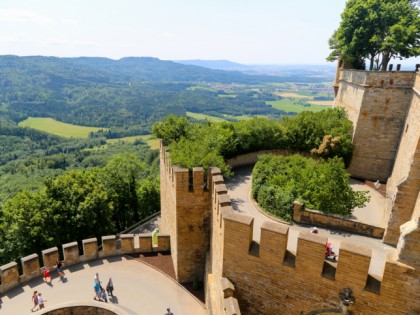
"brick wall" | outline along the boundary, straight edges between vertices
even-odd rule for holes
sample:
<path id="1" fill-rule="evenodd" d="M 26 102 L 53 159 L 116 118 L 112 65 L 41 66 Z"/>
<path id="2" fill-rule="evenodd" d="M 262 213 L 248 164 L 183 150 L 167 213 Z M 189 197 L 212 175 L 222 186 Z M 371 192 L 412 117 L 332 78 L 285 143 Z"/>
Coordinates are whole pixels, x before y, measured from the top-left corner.
<path id="1" fill-rule="evenodd" d="M 415 72 L 384 72 L 348 70 L 342 70 L 340 80 L 338 93 L 334 105 L 345 108 L 354 125 L 353 140 L 354 148 L 353 157 L 348 170 L 355 177 L 385 182 L 391 174 L 402 130 L 412 96 L 412 88 L 414 84 Z"/>

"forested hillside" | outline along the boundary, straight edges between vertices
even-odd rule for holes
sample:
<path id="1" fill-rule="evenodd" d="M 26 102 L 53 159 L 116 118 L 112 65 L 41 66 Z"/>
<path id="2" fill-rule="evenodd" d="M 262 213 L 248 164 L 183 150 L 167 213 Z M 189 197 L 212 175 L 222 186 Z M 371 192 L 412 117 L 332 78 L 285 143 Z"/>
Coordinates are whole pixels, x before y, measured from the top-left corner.
<path id="1" fill-rule="evenodd" d="M 237 97 L 219 97 L 223 91 L 206 89 L 189 89 L 199 82 L 220 82 L 216 84 L 237 82 L 247 84 L 280 79 L 273 76 L 252 76 L 238 73 L 178 64 L 168 61 L 162 61 L 152 58 L 124 58 L 118 61 L 104 58 L 67 58 L 0 56 L 0 115 L 7 117 L 16 122 L 23 120 L 30 116 L 37 117 L 50 117 L 63 122 L 88 126 L 112 128 L 105 137 L 117 137 L 149 133 L 152 124 L 169 114 L 185 115 L 187 111 L 202 113 L 211 111 L 230 115 L 262 115 L 276 117 L 286 114 L 265 102 L 282 98 L 271 94 L 244 93 Z"/>

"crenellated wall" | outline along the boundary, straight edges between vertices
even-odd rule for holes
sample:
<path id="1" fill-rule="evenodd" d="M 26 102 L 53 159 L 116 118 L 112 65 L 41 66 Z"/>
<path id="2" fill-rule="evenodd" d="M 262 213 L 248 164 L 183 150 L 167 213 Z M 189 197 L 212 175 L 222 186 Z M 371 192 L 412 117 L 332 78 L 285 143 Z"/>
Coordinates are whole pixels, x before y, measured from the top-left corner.
<path id="1" fill-rule="evenodd" d="M 204 275 L 206 256 L 210 242 L 210 194 L 208 188 L 211 184 L 211 175 L 206 180 L 203 168 L 194 168 L 191 173 L 186 169 L 171 165 L 169 154 L 165 149 L 161 142 L 160 155 L 161 153 L 160 166 L 161 210 L 161 231 L 171 235 L 171 246 L 173 254 L 172 256 L 177 279 L 180 283 L 191 282 L 195 279 L 204 280 Z"/>
<path id="2" fill-rule="evenodd" d="M 325 261 L 324 253 L 327 239 L 315 234 L 300 234 L 298 240 L 297 253 L 287 252 L 287 244 L 289 236 L 289 226 L 285 224 L 266 222 L 261 226 L 261 237 L 259 243 L 253 240 L 253 218 L 233 211 L 227 189 L 219 169 L 213 168 L 208 177 L 208 199 L 194 199 L 192 192 L 177 189 L 179 169 L 171 166 L 167 153 L 160 158 L 165 160 L 161 181 L 170 179 L 169 185 L 165 183 L 161 186 L 172 191 L 162 190 L 160 194 L 174 198 L 178 204 L 178 193 L 183 199 L 187 193 L 190 198 L 189 203 L 193 210 L 199 202 L 207 202 L 208 210 L 211 214 L 211 229 L 209 233 L 210 248 L 209 248 L 206 271 L 206 303 L 209 315 L 232 314 L 301 314 L 318 309 L 338 307 L 339 303 L 338 295 L 345 288 L 352 289 L 356 302 L 353 306 L 354 314 L 382 314 L 386 315 L 419 314 L 420 310 L 420 272 L 410 259 L 403 259 L 415 246 L 419 229 L 409 229 L 405 238 L 406 242 L 399 252 L 401 257 L 388 257 L 382 277 L 369 275 L 371 259 L 370 249 L 343 242 L 339 254 L 340 258 L 337 264 Z M 172 221 L 180 218 L 176 211 L 187 211 L 182 207 L 172 205 L 162 212 L 162 221 L 168 220 L 163 217 L 166 213 Z M 177 228 L 173 228 L 175 235 L 171 235 L 171 240 L 178 238 L 176 246 L 180 246 L 178 231 L 185 232 Z M 202 243 L 200 238 L 196 244 L 194 239 L 190 238 L 188 244 L 192 249 Z M 178 251 L 178 270 L 182 270 L 184 263 L 188 265 L 189 261 L 180 259 Z M 173 246 L 171 255 L 175 257 Z M 187 180 L 182 176 L 182 182 Z"/>
<path id="3" fill-rule="evenodd" d="M 339 254 L 340 258 L 337 264 L 325 261 L 324 256 L 327 239 L 318 235 L 301 233 L 299 237 L 296 255 L 287 251 L 287 242 L 289 235 L 288 225 L 277 223 L 264 223 L 261 229 L 261 243 L 253 242 L 253 218 L 232 211 L 229 205 L 219 205 L 221 215 L 214 214 L 213 235 L 212 247 L 213 251 L 213 274 L 220 274 L 230 280 L 235 287 L 235 296 L 238 300 L 242 314 L 298 314 L 302 311 L 306 313 L 316 309 L 338 307 L 338 294 L 345 288 L 352 288 L 356 302 L 353 306 L 354 314 L 382 314 L 387 315 L 418 314 L 420 310 L 420 296 L 419 271 L 395 260 L 387 260 L 382 278 L 376 279 L 368 273 L 371 260 L 371 250 L 343 242 Z M 223 243 L 219 244 L 214 235 L 219 236 Z"/>
<path id="4" fill-rule="evenodd" d="M 340 75 L 339 88 L 334 105 L 345 108 L 354 126 L 353 139 L 354 148 L 352 161 L 348 169 L 352 176 L 371 180 L 385 182 L 391 174 L 408 110 L 413 94 L 413 87 L 416 76 L 416 72 L 392 72 L 372 71 L 342 70 Z"/>
<path id="5" fill-rule="evenodd" d="M 78 263 L 112 256 L 135 253 L 167 252 L 171 250 L 170 245 L 170 236 L 163 234 L 158 235 L 158 242 L 157 246 L 152 246 L 152 234 L 139 234 L 141 235 L 126 234 L 120 235 L 120 249 L 117 249 L 117 237 L 114 235 L 102 237 L 102 250 L 98 251 L 98 240 L 95 238 L 87 239 L 82 241 L 83 253 L 79 253 L 79 245 L 76 241 L 62 245 L 63 260 L 64 269 Z M 42 251 L 42 269 L 38 254 L 32 254 L 21 259 L 22 274 L 20 276 L 18 265 L 15 261 L 0 267 L 0 277 L 1 281 L 0 288 L 0 294 L 4 293 L 14 288 L 20 284 L 42 275 L 42 270 L 45 267 L 51 270 L 55 270 L 55 265 L 60 254 L 57 247 L 53 247 Z M 135 238 L 139 238 L 139 247 L 135 249 Z"/>

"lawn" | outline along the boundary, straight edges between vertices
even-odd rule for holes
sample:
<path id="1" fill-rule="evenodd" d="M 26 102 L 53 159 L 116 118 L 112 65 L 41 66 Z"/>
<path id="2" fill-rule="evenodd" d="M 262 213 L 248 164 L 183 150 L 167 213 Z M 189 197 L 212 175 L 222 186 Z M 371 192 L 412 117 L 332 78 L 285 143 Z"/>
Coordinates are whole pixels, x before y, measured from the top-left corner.
<path id="1" fill-rule="evenodd" d="M 24 127 L 28 127 L 45 132 L 59 136 L 69 138 L 69 137 L 82 138 L 88 138 L 90 132 L 96 132 L 99 130 L 106 130 L 107 128 L 88 127 L 64 123 L 50 118 L 29 117 L 29 118 L 19 123 L 19 126 Z"/>
<path id="2" fill-rule="evenodd" d="M 268 101 L 265 103 L 272 105 L 274 109 L 275 108 L 287 112 L 294 112 L 299 113 L 303 111 L 319 111 L 324 110 L 328 108 L 328 106 L 319 105 L 315 105 L 305 106 L 298 104 L 294 100 L 290 99 L 281 99 L 283 100 L 272 101 Z"/>

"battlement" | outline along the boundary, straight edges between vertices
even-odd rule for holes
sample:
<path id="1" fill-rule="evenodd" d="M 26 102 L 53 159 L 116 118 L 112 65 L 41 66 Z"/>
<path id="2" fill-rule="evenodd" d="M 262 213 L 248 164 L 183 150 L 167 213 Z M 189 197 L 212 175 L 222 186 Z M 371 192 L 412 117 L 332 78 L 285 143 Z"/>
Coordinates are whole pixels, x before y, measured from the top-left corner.
<path id="1" fill-rule="evenodd" d="M 165 148 L 161 141 L 160 150 L 161 157 L 160 162 L 161 217 L 160 227 L 162 232 L 171 235 L 171 246 L 173 254 L 172 258 L 174 265 L 176 275 L 179 282 L 191 282 L 195 279 L 203 280 L 206 253 L 209 247 L 210 237 L 210 214 L 211 210 L 210 193 L 208 188 L 211 184 L 212 177 L 204 171 L 203 167 L 196 167 L 191 170 L 171 165 L 170 154 Z"/>
<path id="2" fill-rule="evenodd" d="M 419 310 L 418 299 L 419 271 L 390 257 L 386 261 L 384 270 L 380 276 L 369 274 L 372 252 L 369 248 L 346 242 L 341 243 L 338 263 L 333 263 L 325 260 L 325 247 L 327 238 L 311 233 L 300 233 L 298 237 L 297 252 L 293 253 L 286 250 L 289 236 L 289 225 L 280 223 L 264 222 L 260 229 L 261 234 L 260 241 L 256 242 L 253 237 L 254 223 L 253 217 L 233 211 L 226 187 L 218 169 L 212 169 L 213 181 L 212 187 L 212 228 L 211 265 L 212 277 L 228 278 L 236 288 L 235 294 L 243 314 L 254 314 L 258 313 L 271 314 L 277 313 L 294 314 L 299 310 L 306 312 L 318 308 L 326 308 L 337 303 L 337 295 L 344 288 L 351 288 L 357 301 L 353 309 L 368 314 L 406 314 L 410 312 L 414 314 Z M 220 297 L 218 302 L 211 301 L 212 305 L 221 305 L 223 302 Z"/>
<path id="3" fill-rule="evenodd" d="M 207 175 L 202 167 L 195 167 L 191 170 L 173 165 L 170 159 L 170 154 L 163 145 L 161 140 L 160 147 L 160 152 L 162 159 L 161 167 L 163 166 L 174 188 L 179 192 L 183 192 L 198 193 L 207 191 L 209 185 Z"/>
<path id="4" fill-rule="evenodd" d="M 152 244 L 152 235 L 148 233 L 146 234 L 121 234 L 118 240 L 115 235 L 106 236 L 102 236 L 102 249 L 99 251 L 98 240 L 94 238 L 82 240 L 82 245 L 77 242 L 73 242 L 62 245 L 62 251 L 63 259 L 60 258 L 60 253 L 57 247 L 50 248 L 42 251 L 42 257 L 43 267 L 41 268 L 40 260 L 38 254 L 32 254 L 20 259 L 22 271 L 19 275 L 19 267 L 15 261 L 0 267 L 0 276 L 1 282 L 0 289 L 0 293 L 4 293 L 14 288 L 20 284 L 27 282 L 32 279 L 41 276 L 44 267 L 55 271 L 55 264 L 58 259 L 62 260 L 65 268 L 81 262 L 85 262 L 97 259 L 127 254 L 139 253 L 165 252 L 170 251 L 170 236 L 162 234 L 158 236 L 158 244 Z M 83 249 L 82 254 L 80 250 L 80 245 Z M 117 248 L 117 241 L 121 245 Z"/>

